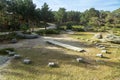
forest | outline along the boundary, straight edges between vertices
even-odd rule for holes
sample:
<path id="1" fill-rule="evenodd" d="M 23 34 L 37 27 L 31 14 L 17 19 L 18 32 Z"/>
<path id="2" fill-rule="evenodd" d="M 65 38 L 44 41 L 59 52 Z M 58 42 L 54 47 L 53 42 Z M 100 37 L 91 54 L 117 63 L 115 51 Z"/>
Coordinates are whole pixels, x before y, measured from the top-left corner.
<path id="1" fill-rule="evenodd" d="M 67 26 L 68 28 L 72 28 L 71 26 L 75 25 L 79 25 L 83 27 L 81 27 L 76 28 L 79 30 L 78 28 L 90 29 L 92 31 L 104 31 L 115 28 L 120 28 L 120 8 L 111 12 L 110 11 L 96 10 L 95 8 L 91 8 L 83 12 L 75 11 L 68 11 L 64 8 L 59 8 L 59 10 L 57 11 L 52 11 L 52 9 L 50 9 L 48 4 L 46 3 L 42 4 L 44 5 L 40 7 L 42 8 L 36 8 L 36 6 L 33 2 L 32 0 L 1 0 L 0 3 L 0 29 L 1 31 L 8 30 L 16 30 L 27 29 L 31 27 L 31 28 L 38 27 L 43 27 L 43 26 L 40 25 L 44 25 L 45 28 L 46 27 L 48 22 L 57 24 L 57 27 L 63 29 L 61 26 Z"/>

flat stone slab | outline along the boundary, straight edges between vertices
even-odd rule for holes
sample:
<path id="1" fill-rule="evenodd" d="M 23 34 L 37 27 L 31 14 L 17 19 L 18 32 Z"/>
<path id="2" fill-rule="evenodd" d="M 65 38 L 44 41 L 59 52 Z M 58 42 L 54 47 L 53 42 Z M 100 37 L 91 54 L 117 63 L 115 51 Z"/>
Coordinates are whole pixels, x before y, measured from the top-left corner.
<path id="1" fill-rule="evenodd" d="M 6 56 L 0 56 L 0 65 L 2 65 L 8 61 L 10 59 Z"/>
<path id="2" fill-rule="evenodd" d="M 68 49 L 75 51 L 81 52 L 86 51 L 84 49 L 77 47 L 66 44 L 56 41 L 52 40 L 46 40 L 46 42 L 51 44 L 55 45 Z"/>

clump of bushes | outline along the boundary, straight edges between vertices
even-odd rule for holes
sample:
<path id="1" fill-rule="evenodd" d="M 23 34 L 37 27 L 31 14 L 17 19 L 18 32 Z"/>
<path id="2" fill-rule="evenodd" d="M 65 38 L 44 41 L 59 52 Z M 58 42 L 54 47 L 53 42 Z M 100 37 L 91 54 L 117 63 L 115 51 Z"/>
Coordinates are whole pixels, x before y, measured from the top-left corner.
<path id="1" fill-rule="evenodd" d="M 72 23 L 71 22 L 67 22 L 66 25 L 67 29 L 72 29 Z"/>
<path id="2" fill-rule="evenodd" d="M 16 38 L 16 33 L 9 33 L 11 34 L 0 35 L 0 41 L 9 40 L 14 39 L 12 38 Z"/>
<path id="3" fill-rule="evenodd" d="M 84 26 L 74 26 L 73 25 L 72 30 L 77 31 L 84 31 Z"/>
<path id="4" fill-rule="evenodd" d="M 20 30 L 24 31 L 25 32 L 29 29 L 28 24 L 21 24 L 20 26 Z"/>
<path id="5" fill-rule="evenodd" d="M 7 55 L 9 53 L 6 52 L 7 50 L 12 51 L 16 50 L 13 48 L 5 48 L 0 50 L 0 55 Z"/>
<path id="6" fill-rule="evenodd" d="M 59 30 L 55 29 L 49 29 L 45 30 L 40 30 L 36 32 L 36 33 L 40 35 L 49 34 L 59 34 L 61 32 Z"/>

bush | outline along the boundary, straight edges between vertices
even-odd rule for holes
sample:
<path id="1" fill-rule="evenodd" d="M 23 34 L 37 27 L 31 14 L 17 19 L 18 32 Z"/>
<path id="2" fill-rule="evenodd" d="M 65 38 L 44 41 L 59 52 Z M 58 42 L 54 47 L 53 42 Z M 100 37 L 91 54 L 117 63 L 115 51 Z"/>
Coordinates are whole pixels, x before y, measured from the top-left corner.
<path id="1" fill-rule="evenodd" d="M 59 29 L 62 30 L 66 30 L 68 28 L 65 26 L 60 26 Z"/>
<path id="2" fill-rule="evenodd" d="M 84 31 L 84 26 L 74 26 L 71 28 L 75 31 Z"/>
<path id="3" fill-rule="evenodd" d="M 40 35 L 49 34 L 59 34 L 61 32 L 59 30 L 55 29 L 49 29 L 45 30 L 40 30 L 36 32 L 36 33 Z"/>
<path id="4" fill-rule="evenodd" d="M 26 32 L 29 28 L 27 24 L 21 24 L 20 29 L 25 32 Z"/>
<path id="5" fill-rule="evenodd" d="M 16 38 L 16 33 L 9 33 L 11 34 L 0 35 L 0 41 L 9 40 L 14 39 L 12 38 Z"/>
<path id="6" fill-rule="evenodd" d="M 6 50 L 13 51 L 14 51 L 14 48 L 5 48 L 0 50 L 0 55 L 7 55 L 8 53 L 7 54 Z"/>
<path id="7" fill-rule="evenodd" d="M 66 25 L 67 29 L 72 29 L 72 23 L 71 22 L 67 22 Z"/>

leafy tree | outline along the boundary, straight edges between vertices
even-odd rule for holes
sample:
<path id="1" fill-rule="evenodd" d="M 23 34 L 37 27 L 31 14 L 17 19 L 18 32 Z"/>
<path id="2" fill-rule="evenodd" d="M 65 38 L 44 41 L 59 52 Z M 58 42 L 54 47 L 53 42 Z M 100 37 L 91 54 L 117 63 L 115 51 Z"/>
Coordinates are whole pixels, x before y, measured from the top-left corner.
<path id="1" fill-rule="evenodd" d="M 64 8 L 59 8 L 58 12 L 56 12 L 55 17 L 58 22 L 58 23 L 63 24 L 61 23 L 66 22 L 66 17 L 67 19 L 66 13 L 66 9 Z"/>
<path id="2" fill-rule="evenodd" d="M 50 8 L 49 10 L 49 5 L 48 7 L 47 3 L 44 3 L 44 4 L 41 9 L 41 20 L 44 22 L 45 26 L 45 30 L 47 26 L 46 27 L 47 23 L 48 22 L 49 22 L 54 19 L 53 13 L 52 12 Z"/>

